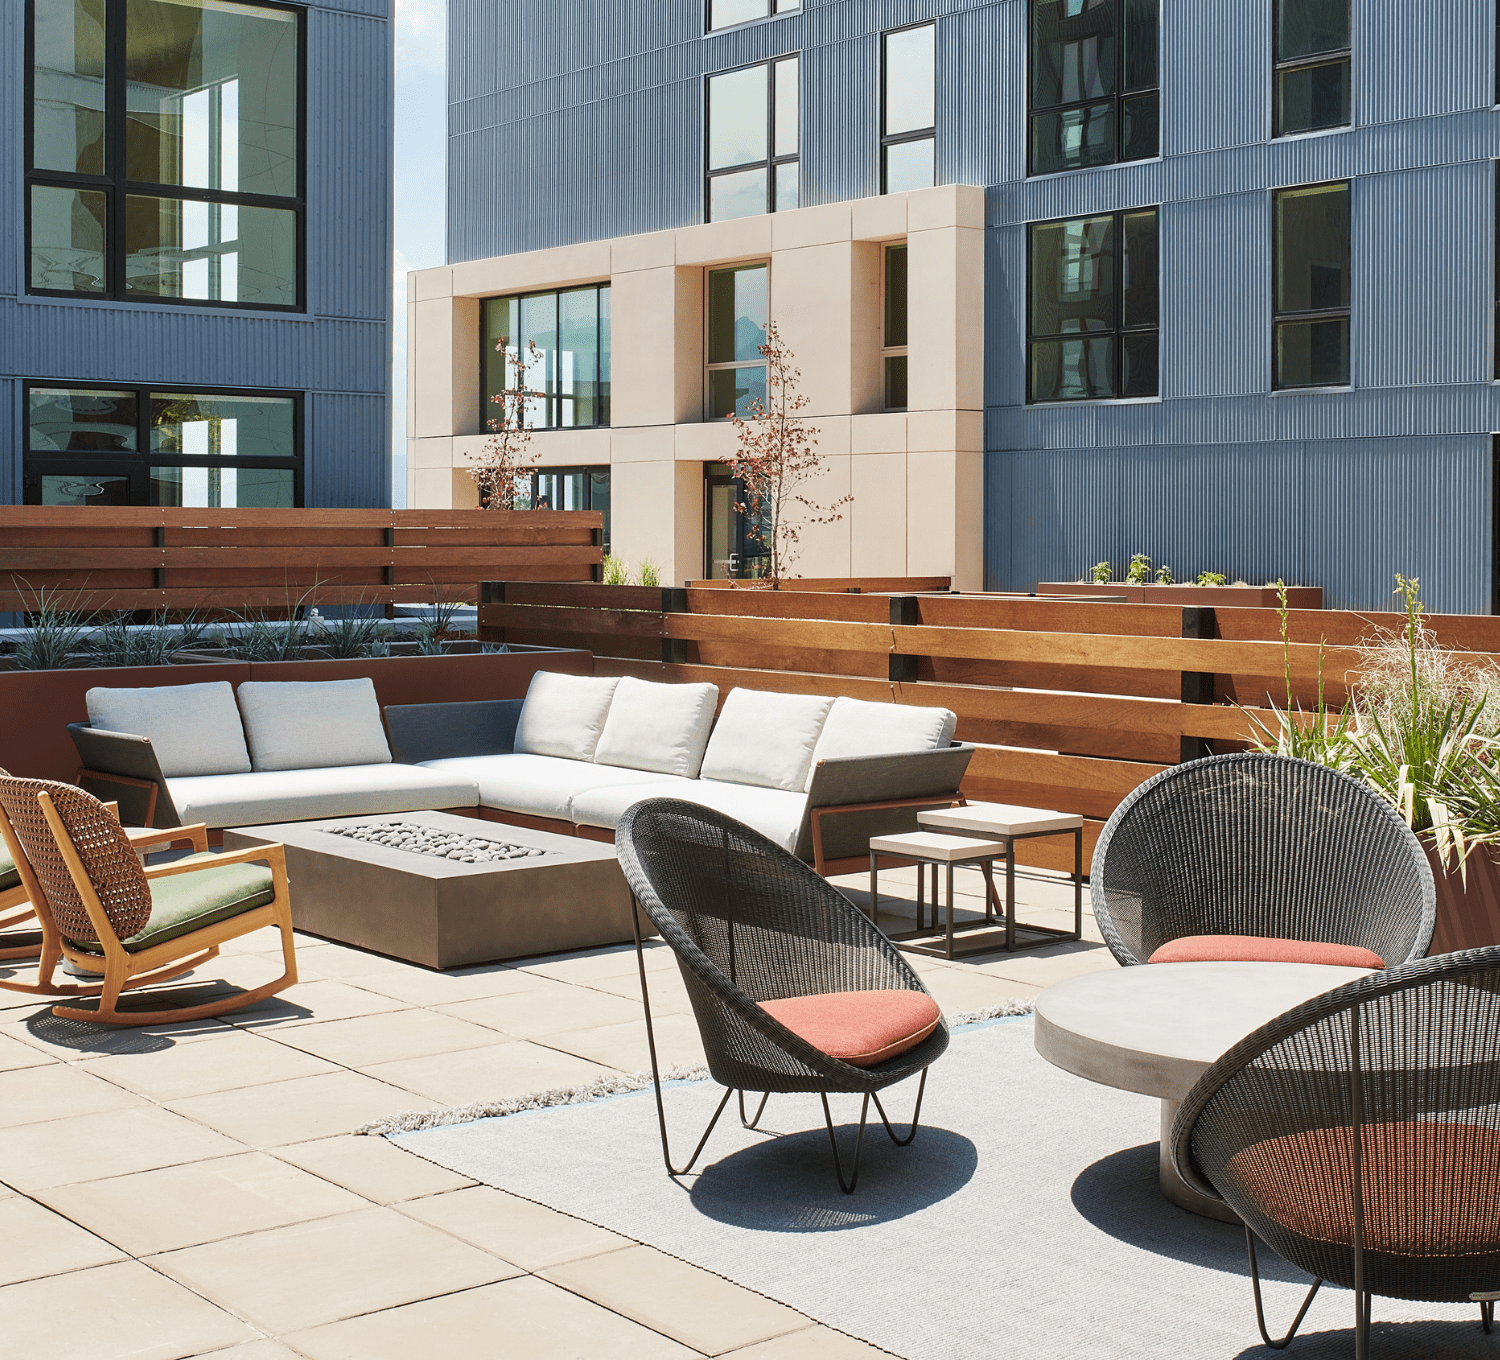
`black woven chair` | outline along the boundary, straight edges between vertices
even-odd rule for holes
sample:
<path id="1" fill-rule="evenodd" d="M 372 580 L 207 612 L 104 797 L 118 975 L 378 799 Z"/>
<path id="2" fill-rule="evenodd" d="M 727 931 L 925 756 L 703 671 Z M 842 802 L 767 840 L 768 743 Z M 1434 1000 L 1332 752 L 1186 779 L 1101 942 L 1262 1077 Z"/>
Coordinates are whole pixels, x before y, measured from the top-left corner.
<path id="1" fill-rule="evenodd" d="M 1244 1220 L 1258 1324 L 1266 1343 L 1277 1350 L 1289 1343 L 1324 1279 L 1355 1291 L 1357 1358 L 1367 1356 L 1371 1294 L 1432 1302 L 1479 1301 L 1483 1328 L 1490 1331 L 1500 1282 L 1500 946 L 1426 959 L 1355 981 L 1300 1006 L 1251 1034 L 1217 1061 L 1187 1095 L 1171 1133 L 1173 1165 L 1191 1187 L 1226 1203 Z M 1316 1280 L 1285 1337 L 1274 1341 L 1266 1330 L 1255 1250 L 1257 1236 Z"/>
<path id="2" fill-rule="evenodd" d="M 899 1146 L 909 1145 L 917 1132 L 927 1069 L 947 1048 L 949 1037 L 944 1021 L 917 1046 L 873 1067 L 852 1066 L 810 1045 L 756 1004 L 763 1001 L 850 991 L 927 990 L 901 954 L 857 908 L 810 868 L 763 835 L 715 811 L 674 799 L 649 799 L 629 808 L 617 827 L 616 850 L 635 899 L 674 951 L 692 1003 L 712 1076 L 727 1089 L 687 1165 L 675 1169 L 670 1156 L 638 917 L 633 913 L 664 1160 L 670 1176 L 690 1172 L 732 1094 L 739 1092 L 741 1122 L 755 1128 L 771 1092 L 817 1092 L 821 1097 L 840 1186 L 848 1194 L 855 1189 L 869 1104 L 873 1099 L 887 1134 Z M 844 1174 L 827 1097 L 832 1092 L 864 1096 L 850 1176 Z M 921 1073 L 910 1133 L 898 1138 L 879 1099 L 880 1090 Z M 764 1093 L 754 1120 L 745 1118 L 745 1091 Z"/>
<path id="3" fill-rule="evenodd" d="M 1189 935 L 1241 935 L 1358 946 L 1374 951 L 1390 967 L 1424 956 L 1430 944 L 1435 922 L 1435 892 L 1430 868 L 1420 844 L 1392 807 L 1361 783 L 1326 767 L 1260 752 L 1207 758 L 1171 768 L 1143 784 L 1121 803 L 1101 833 L 1092 862 L 1091 893 L 1094 916 L 1109 948 L 1123 965 L 1143 964 L 1163 944 Z"/>

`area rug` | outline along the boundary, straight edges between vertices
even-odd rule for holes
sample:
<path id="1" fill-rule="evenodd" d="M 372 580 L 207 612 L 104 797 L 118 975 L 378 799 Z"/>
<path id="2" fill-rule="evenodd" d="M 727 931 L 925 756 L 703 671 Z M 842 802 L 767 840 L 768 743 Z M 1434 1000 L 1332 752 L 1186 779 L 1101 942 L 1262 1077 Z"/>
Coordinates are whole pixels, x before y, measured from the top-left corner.
<path id="1" fill-rule="evenodd" d="M 1030 1018 L 988 1021 L 955 1031 L 949 1053 L 931 1070 L 920 1135 L 909 1149 L 894 1148 L 877 1125 L 867 1138 L 858 1191 L 849 1197 L 838 1191 L 817 1097 L 772 1096 L 761 1133 L 742 1130 L 732 1104 L 712 1136 L 700 1172 L 675 1183 L 663 1170 L 654 1102 L 649 1089 L 388 1136 L 399 1147 L 482 1182 L 567 1213 L 695 1264 L 907 1360 L 1052 1360 L 1087 1355 L 1146 1360 L 1272 1356 L 1257 1334 L 1241 1229 L 1186 1213 L 1162 1199 L 1157 1186 L 1157 1102 L 1094 1085 L 1054 1069 L 1034 1053 Z M 1500 1360 L 1500 1338 L 1480 1332 L 1477 1308 L 1376 1300 L 1372 1355 L 1407 1360 Z M 1294 1353 L 1310 1360 L 1353 1356 L 1351 1295 L 1325 1286 L 1310 1311 Z M 666 1106 L 676 1157 L 686 1157 L 722 1092 L 710 1081 L 683 1081 L 669 1086 Z M 1285 1329 L 1310 1281 L 1265 1249 L 1261 1258 L 1271 1327 Z M 844 1153 L 851 1151 L 859 1101 L 848 1096 L 834 1106 Z M 894 1089 L 885 1103 L 893 1119 L 905 1122 L 915 1082 Z"/>

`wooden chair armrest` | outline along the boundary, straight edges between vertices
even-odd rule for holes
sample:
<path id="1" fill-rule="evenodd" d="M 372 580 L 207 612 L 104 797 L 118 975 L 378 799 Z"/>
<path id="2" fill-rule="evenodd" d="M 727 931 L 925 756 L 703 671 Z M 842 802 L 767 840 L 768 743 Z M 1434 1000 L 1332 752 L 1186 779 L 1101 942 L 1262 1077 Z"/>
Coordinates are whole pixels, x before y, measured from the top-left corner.
<path id="1" fill-rule="evenodd" d="M 162 865 L 147 867 L 144 872 L 147 880 L 234 864 L 269 861 L 273 871 L 280 870 L 284 875 L 285 867 L 284 845 L 278 843 L 248 848 L 240 851 L 217 854 L 210 860 L 178 861 Z"/>
<path id="2" fill-rule="evenodd" d="M 196 852 L 204 852 L 208 849 L 206 824 L 201 823 L 160 829 L 146 828 L 123 828 L 132 847 L 139 850 L 151 846 L 170 846 L 180 843 L 190 844 Z"/>

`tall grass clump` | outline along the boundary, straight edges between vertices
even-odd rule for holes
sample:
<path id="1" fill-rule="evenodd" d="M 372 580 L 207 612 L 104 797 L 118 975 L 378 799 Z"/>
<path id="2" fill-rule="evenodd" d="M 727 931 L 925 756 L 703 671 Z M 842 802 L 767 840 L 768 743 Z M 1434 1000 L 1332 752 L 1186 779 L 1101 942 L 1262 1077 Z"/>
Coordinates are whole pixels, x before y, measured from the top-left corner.
<path id="1" fill-rule="evenodd" d="M 31 621 L 17 643 L 11 657 L 14 668 L 22 670 L 50 670 L 67 668 L 70 657 L 86 649 L 90 627 L 86 615 L 80 611 L 64 608 L 59 599 L 60 592 L 42 587 L 33 592 L 33 609 L 28 611 Z"/>

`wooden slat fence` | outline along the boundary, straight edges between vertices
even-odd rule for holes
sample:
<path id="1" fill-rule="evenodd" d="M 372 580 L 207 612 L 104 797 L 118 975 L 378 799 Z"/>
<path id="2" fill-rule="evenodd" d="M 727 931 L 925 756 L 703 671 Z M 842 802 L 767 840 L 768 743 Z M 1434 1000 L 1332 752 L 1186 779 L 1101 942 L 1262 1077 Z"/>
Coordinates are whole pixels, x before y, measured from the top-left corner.
<path id="1" fill-rule="evenodd" d="M 429 603 L 436 597 L 475 602 L 477 580 L 498 574 L 515 580 L 594 581 L 601 561 L 602 515 L 598 512 L 409 511 L 317 509 L 202 509 L 0 506 L 0 612 L 35 609 L 39 592 L 55 593 L 62 607 L 90 610 L 286 609 L 300 605 Z"/>
<path id="2" fill-rule="evenodd" d="M 1251 735 L 1251 716 L 1273 726 L 1272 702 L 1285 706 L 1288 665 L 1293 699 L 1310 708 L 1322 677 L 1331 701 L 1340 702 L 1361 661 L 1360 643 L 1401 625 L 1400 615 L 1292 611 L 1284 649 L 1277 610 L 1122 604 L 1007 596 L 736 589 L 658 589 L 491 581 L 481 586 L 480 635 L 486 639 L 587 647 L 595 654 L 595 673 L 716 683 L 722 696 L 735 686 L 947 707 L 958 715 L 957 736 L 980 745 L 964 787 L 970 798 L 1058 808 L 1088 816 L 1088 849 L 1108 815 L 1134 787 L 1168 765 L 1209 752 L 1240 749 Z M 1442 644 L 1483 652 L 1500 652 L 1500 618 L 1434 615 L 1428 621 Z M 1028 847 L 1036 862 L 1062 868 L 1066 847 L 1039 840 Z"/>

